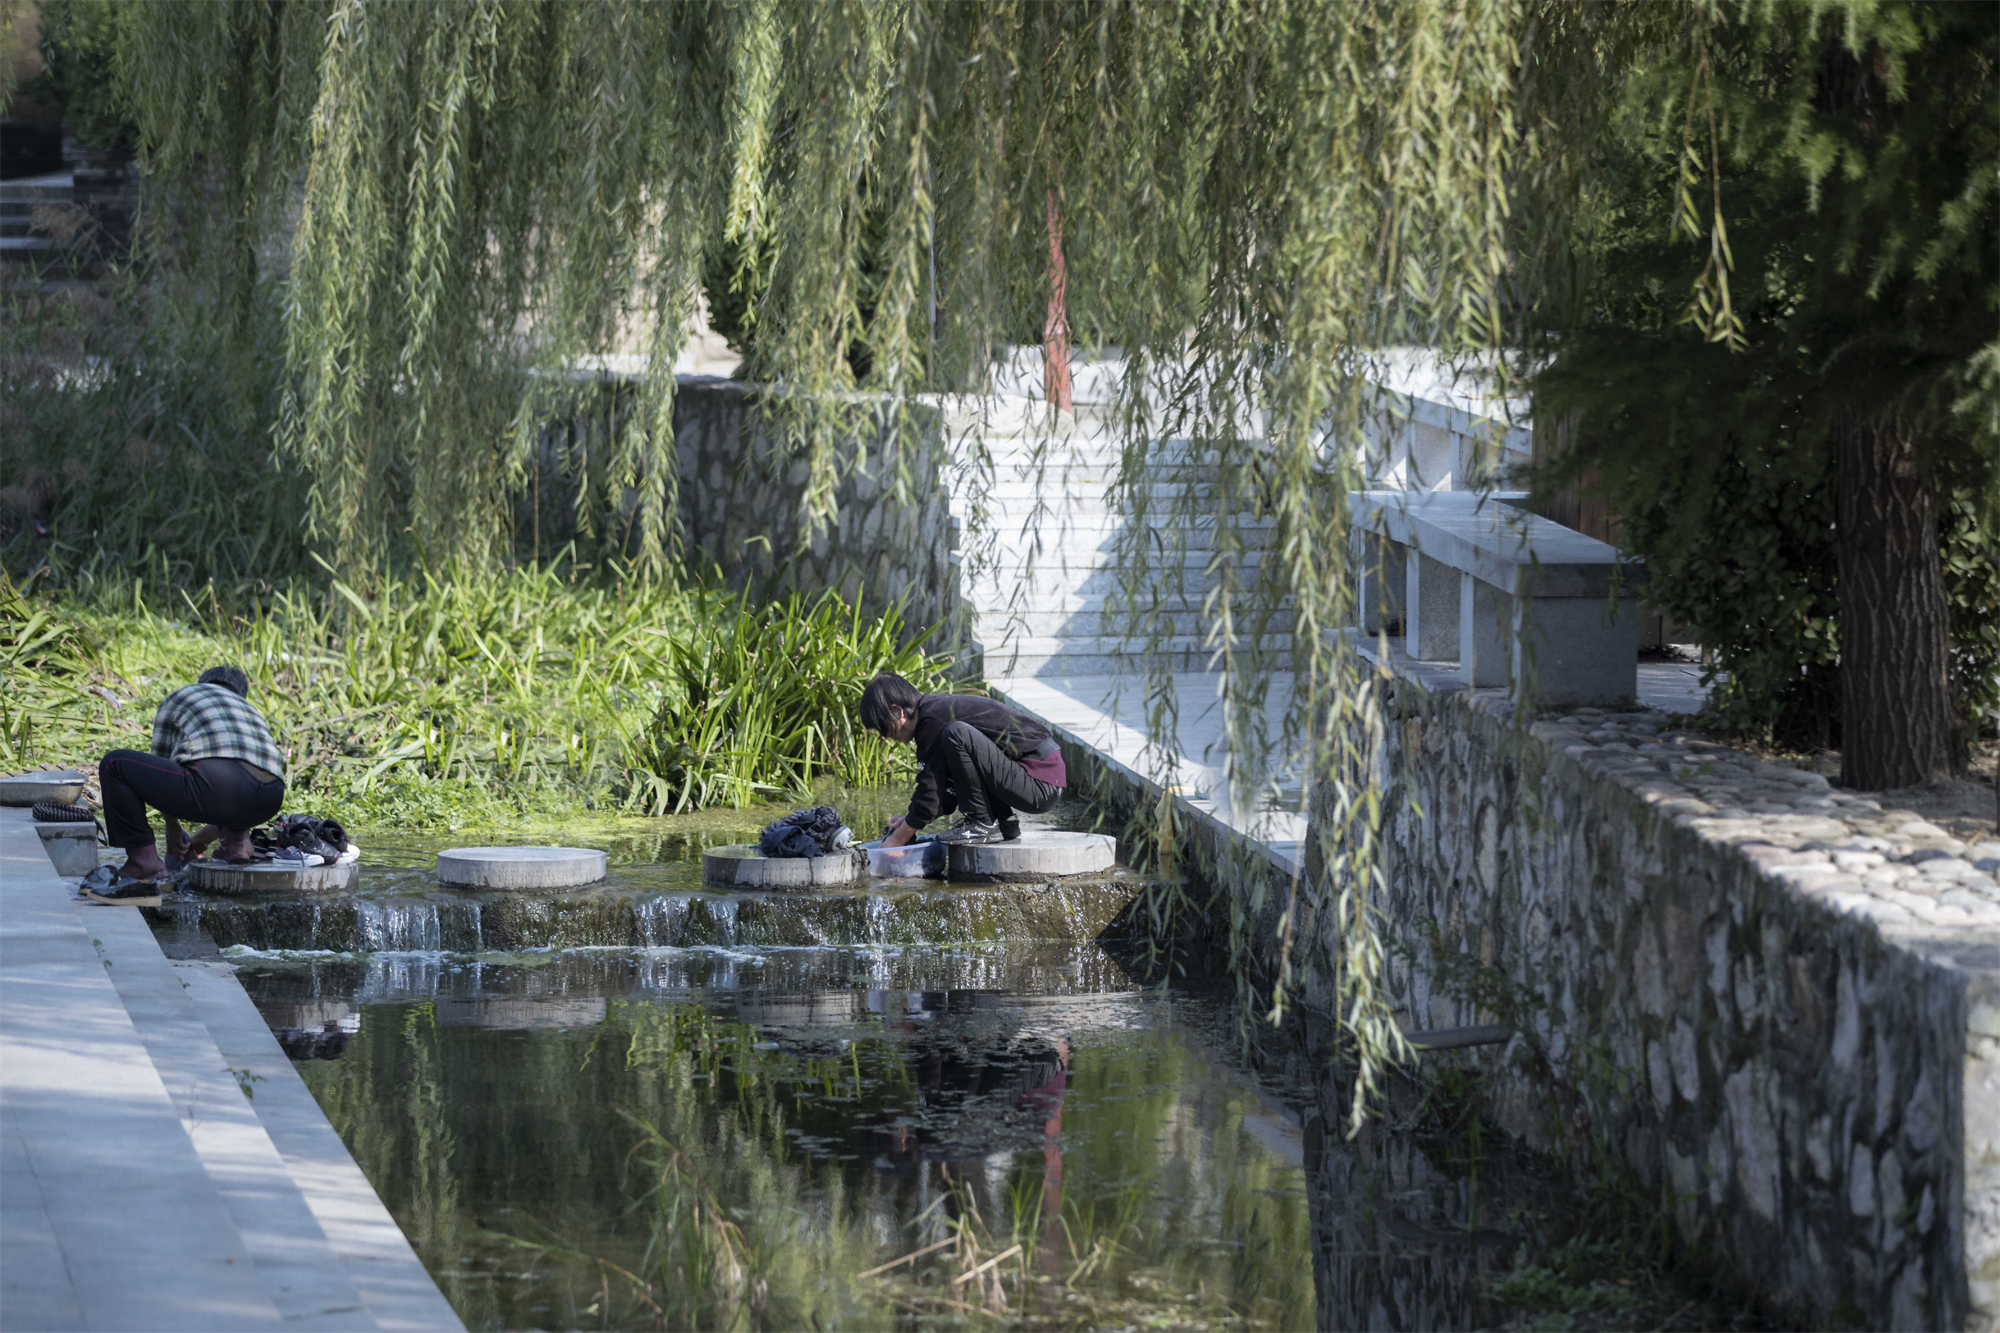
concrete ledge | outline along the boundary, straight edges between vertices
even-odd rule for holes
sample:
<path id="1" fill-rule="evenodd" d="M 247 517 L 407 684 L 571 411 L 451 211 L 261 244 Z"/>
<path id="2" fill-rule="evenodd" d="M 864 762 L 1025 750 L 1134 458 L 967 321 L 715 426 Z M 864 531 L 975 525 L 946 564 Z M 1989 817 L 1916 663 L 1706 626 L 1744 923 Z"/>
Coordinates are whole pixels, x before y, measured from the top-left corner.
<path id="1" fill-rule="evenodd" d="M 462 1327 L 225 966 L 184 974 L 165 959 L 139 908 L 77 904 L 51 864 L 26 810 L 0 810 L 0 1320 L 7 1329 L 457 1329 Z"/>
<path id="2" fill-rule="evenodd" d="M 98 866 L 98 831 L 95 823 L 58 823 L 37 821 L 35 827 L 57 874 L 65 878 L 79 878 L 87 875 Z"/>

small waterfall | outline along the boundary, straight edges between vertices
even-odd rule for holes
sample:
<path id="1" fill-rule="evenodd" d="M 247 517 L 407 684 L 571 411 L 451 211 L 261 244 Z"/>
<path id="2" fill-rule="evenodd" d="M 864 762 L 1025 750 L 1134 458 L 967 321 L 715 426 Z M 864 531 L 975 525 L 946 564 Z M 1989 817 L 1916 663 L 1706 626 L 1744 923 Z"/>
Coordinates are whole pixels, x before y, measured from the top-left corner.
<path id="1" fill-rule="evenodd" d="M 429 902 L 379 903 L 356 898 L 354 907 L 361 951 L 369 952 L 437 952 L 441 950 L 441 929 L 436 905 Z"/>
<path id="2" fill-rule="evenodd" d="M 720 945 L 731 946 L 737 943 L 738 902 L 733 898 L 710 898 L 705 900 L 710 918 L 716 930 L 716 937 L 713 942 Z"/>
<path id="3" fill-rule="evenodd" d="M 870 896 L 865 900 L 866 925 L 864 938 L 867 943 L 881 943 L 887 940 L 890 926 L 896 916 L 894 900 L 881 896 Z"/>
<path id="4" fill-rule="evenodd" d="M 632 907 L 637 945 L 648 948 L 674 947 L 680 944 L 689 906 L 686 898 L 670 897 L 652 897 L 633 902 Z"/>

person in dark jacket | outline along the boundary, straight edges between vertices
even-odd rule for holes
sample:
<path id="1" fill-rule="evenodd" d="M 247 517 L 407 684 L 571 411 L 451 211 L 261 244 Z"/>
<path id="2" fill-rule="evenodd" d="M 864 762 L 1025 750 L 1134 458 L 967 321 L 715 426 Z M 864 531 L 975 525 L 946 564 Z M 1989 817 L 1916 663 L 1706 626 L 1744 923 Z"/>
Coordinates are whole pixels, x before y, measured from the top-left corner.
<path id="1" fill-rule="evenodd" d="M 860 706 L 861 724 L 892 741 L 916 746 L 918 777 L 907 814 L 891 821 L 883 846 L 905 845 L 932 820 L 956 809 L 961 818 L 937 840 L 978 844 L 1012 841 L 1020 837 L 1019 812 L 1044 813 L 1059 800 L 1067 780 L 1063 758 L 1050 731 L 1037 721 L 988 698 L 974 695 L 921 694 L 902 677 L 884 672 L 867 685 Z"/>

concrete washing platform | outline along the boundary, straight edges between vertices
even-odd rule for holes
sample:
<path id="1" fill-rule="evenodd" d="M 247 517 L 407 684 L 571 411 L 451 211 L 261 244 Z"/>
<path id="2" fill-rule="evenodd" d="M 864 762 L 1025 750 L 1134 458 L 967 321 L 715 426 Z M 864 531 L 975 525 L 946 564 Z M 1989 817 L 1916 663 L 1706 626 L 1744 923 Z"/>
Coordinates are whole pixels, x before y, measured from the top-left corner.
<path id="1" fill-rule="evenodd" d="M 1116 840 L 1107 835 L 1028 827 L 1014 842 L 982 845 L 909 844 L 911 854 L 887 872 L 891 878 L 942 877 L 964 881 L 1028 883 L 1109 872 L 1116 864 Z M 711 886 L 753 889 L 798 889 L 847 886 L 871 879 L 871 862 L 880 867 L 892 861 L 878 851 L 866 859 L 858 855 L 841 854 L 812 858 L 766 858 L 754 846 L 745 844 L 708 849 L 703 856 L 703 880 Z"/>
<path id="2" fill-rule="evenodd" d="M 1115 840 L 1109 835 L 1028 828 L 1017 841 L 983 845 L 948 845 L 948 877 L 955 880 L 995 880 L 1005 882 L 1033 882 L 1056 878 L 1107 872 L 1116 862 Z"/>
<path id="3" fill-rule="evenodd" d="M 256 863 L 237 865 L 222 862 L 198 861 L 188 865 L 186 886 L 202 892 L 229 895 L 264 893 L 337 893 L 353 890 L 359 879 L 359 864 L 308 866 L 277 863 Z"/>
<path id="4" fill-rule="evenodd" d="M 447 850 L 438 855 L 438 879 L 444 884 L 461 887 L 512 890 L 532 890 L 574 887 L 601 881 L 606 875 L 606 856 L 601 850 L 541 847 L 479 847 Z"/>
<path id="5" fill-rule="evenodd" d="M 706 849 L 703 854 L 702 882 L 710 886 L 749 889 L 800 889 L 848 886 L 868 879 L 867 863 L 849 851 L 818 857 L 775 858 L 762 856 L 754 845 L 740 844 Z"/>
<path id="6" fill-rule="evenodd" d="M 10 1329 L 458 1329 L 462 1326 L 225 964 L 166 959 L 139 909 L 77 903 L 73 882 L 57 875 L 26 809 L 0 809 L 0 1325 Z"/>

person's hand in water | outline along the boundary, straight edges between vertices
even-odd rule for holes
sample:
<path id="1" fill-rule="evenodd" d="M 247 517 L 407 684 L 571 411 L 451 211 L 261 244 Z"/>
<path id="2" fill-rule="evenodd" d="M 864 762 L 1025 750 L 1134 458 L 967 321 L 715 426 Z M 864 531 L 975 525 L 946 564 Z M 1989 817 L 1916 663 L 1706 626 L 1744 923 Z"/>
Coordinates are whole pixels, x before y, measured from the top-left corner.
<path id="1" fill-rule="evenodd" d="M 899 847 L 908 844 L 916 835 L 916 830 L 901 816 L 896 816 L 890 819 L 885 829 L 885 834 L 881 845 L 885 848 Z"/>

